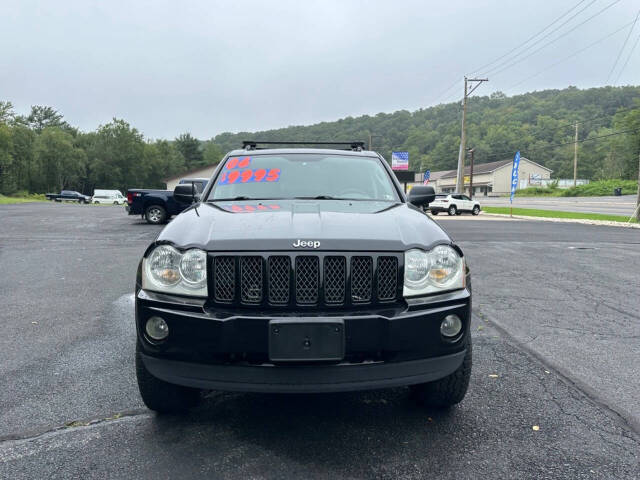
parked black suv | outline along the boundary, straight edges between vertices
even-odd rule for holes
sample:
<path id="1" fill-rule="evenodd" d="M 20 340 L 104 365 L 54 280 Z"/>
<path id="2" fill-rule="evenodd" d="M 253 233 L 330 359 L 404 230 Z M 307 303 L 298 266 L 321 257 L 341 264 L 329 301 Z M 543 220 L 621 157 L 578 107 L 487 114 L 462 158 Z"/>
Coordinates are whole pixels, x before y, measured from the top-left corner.
<path id="1" fill-rule="evenodd" d="M 430 406 L 447 407 L 463 400 L 471 373 L 472 353 L 470 332 L 471 284 L 462 251 L 445 232 L 418 207 L 434 199 L 432 187 L 414 186 L 407 200 L 391 169 L 380 154 L 363 150 L 361 142 L 348 145 L 352 149 L 288 148 L 255 149 L 255 143 L 245 142 L 245 148 L 227 153 L 198 202 L 171 221 L 147 249 L 137 270 L 135 310 L 137 333 L 136 365 L 140 394 L 148 407 L 159 412 L 177 411 L 195 405 L 202 389 L 257 392 L 335 392 L 410 385 L 417 399 Z M 176 187 L 176 195 L 191 201 L 192 189 Z"/>

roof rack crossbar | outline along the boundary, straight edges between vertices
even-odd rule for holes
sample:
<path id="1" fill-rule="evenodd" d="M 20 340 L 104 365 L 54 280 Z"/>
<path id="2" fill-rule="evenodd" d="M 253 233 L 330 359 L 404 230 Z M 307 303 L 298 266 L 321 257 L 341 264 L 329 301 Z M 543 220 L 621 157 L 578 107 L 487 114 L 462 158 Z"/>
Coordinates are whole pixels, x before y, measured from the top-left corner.
<path id="1" fill-rule="evenodd" d="M 250 150 L 254 150 L 259 149 L 257 145 L 325 145 L 348 146 L 350 150 L 361 151 L 364 149 L 364 142 L 360 141 L 344 142 L 334 142 L 330 141 L 326 142 L 300 141 L 256 141 L 246 140 L 242 142 L 243 144 L 243 149 Z"/>

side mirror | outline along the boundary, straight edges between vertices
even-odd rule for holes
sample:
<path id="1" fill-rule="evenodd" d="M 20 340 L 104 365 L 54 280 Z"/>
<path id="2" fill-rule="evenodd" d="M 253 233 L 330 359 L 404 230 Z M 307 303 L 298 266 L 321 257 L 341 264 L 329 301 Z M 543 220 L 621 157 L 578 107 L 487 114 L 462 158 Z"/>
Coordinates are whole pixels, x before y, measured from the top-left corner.
<path id="1" fill-rule="evenodd" d="M 199 199 L 195 189 L 194 189 L 192 184 L 180 184 L 175 187 L 174 192 L 174 199 L 182 203 L 186 203 L 190 204 L 195 202 Z"/>
<path id="2" fill-rule="evenodd" d="M 433 187 L 424 185 L 418 185 L 411 188 L 408 197 L 408 202 L 418 207 L 427 206 L 434 201 L 435 197 L 435 191 Z"/>

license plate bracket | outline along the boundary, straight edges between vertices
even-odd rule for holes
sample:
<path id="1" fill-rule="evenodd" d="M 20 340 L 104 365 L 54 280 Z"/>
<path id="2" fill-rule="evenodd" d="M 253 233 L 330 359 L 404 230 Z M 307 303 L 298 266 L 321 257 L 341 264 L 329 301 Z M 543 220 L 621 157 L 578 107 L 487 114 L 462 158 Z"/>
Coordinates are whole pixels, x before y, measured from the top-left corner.
<path id="1" fill-rule="evenodd" d="M 340 319 L 308 319 L 302 320 L 274 319 L 269 322 L 269 359 L 274 362 L 333 362 L 343 360 L 345 352 L 345 344 L 344 321 Z"/>

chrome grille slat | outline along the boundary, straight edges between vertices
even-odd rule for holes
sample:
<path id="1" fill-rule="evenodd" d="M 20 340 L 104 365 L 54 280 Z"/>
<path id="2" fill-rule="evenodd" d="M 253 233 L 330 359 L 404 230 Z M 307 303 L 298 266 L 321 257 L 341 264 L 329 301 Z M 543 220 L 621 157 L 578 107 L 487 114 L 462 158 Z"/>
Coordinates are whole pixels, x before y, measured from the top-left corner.
<path id="1" fill-rule="evenodd" d="M 317 303 L 319 294 L 319 258 L 316 256 L 298 256 L 296 259 L 295 285 L 296 289 L 296 303 L 306 305 Z"/>
<path id="2" fill-rule="evenodd" d="M 325 302 L 329 304 L 339 304 L 344 303 L 345 298 L 346 276 L 346 259 L 342 256 L 329 256 L 324 258 L 324 290 Z"/>
<path id="3" fill-rule="evenodd" d="M 355 256 L 351 258 L 351 297 L 352 301 L 358 303 L 371 301 L 372 294 L 373 266 L 372 257 L 368 256 Z"/>
<path id="4" fill-rule="evenodd" d="M 290 272 L 291 266 L 290 261 L 290 257 L 286 256 L 270 256 L 268 266 L 269 264 L 268 280 L 269 278 L 269 289 L 268 298 L 270 303 L 275 304 L 286 304 L 289 302 L 290 282 Z"/>
<path id="5" fill-rule="evenodd" d="M 233 301 L 235 292 L 235 257 L 231 256 L 220 256 L 215 259 L 214 265 L 215 289 L 214 293 L 216 301 L 227 302 Z"/>
<path id="6" fill-rule="evenodd" d="M 263 278 L 262 271 L 262 257 L 258 256 L 242 256 L 240 259 L 240 271 L 241 301 L 244 303 L 260 303 L 262 299 Z"/>
<path id="7" fill-rule="evenodd" d="M 392 300 L 397 296 L 398 276 L 398 261 L 397 257 L 383 256 L 378 258 L 377 263 L 377 275 L 376 279 L 377 289 L 377 296 L 380 301 L 387 301 Z"/>

